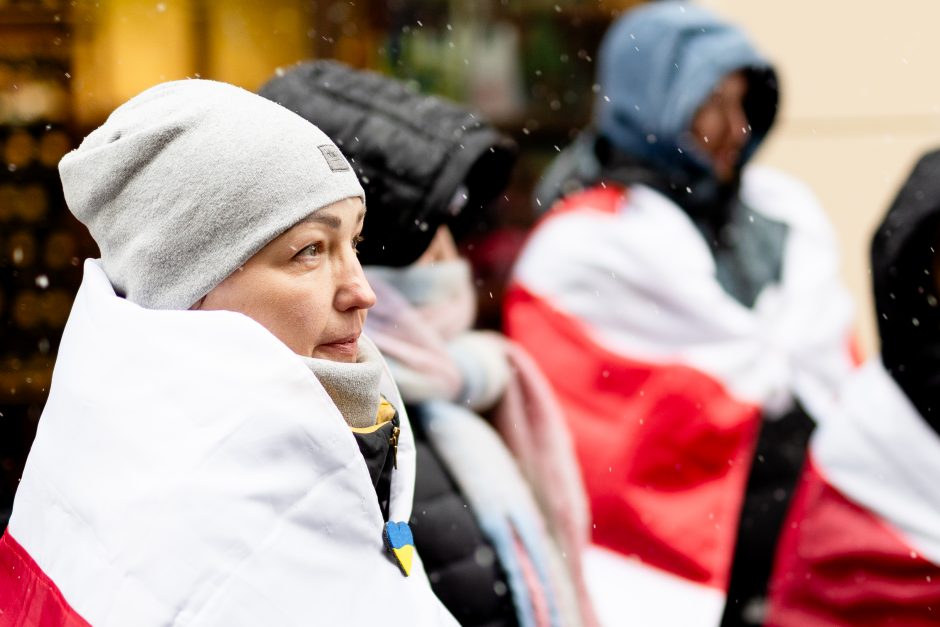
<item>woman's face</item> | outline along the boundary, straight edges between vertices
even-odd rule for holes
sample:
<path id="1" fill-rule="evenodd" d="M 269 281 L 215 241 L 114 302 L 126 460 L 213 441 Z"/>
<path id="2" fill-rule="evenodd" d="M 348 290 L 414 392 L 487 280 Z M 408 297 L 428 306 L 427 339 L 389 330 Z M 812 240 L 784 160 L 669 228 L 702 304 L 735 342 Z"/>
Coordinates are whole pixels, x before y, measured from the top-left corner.
<path id="1" fill-rule="evenodd" d="M 722 182 L 728 182 L 734 179 L 737 173 L 742 151 L 750 138 L 750 127 L 744 110 L 743 101 L 747 91 L 748 84 L 745 75 L 741 72 L 736 72 L 725 77 L 698 110 L 693 120 L 692 131 L 697 146 L 711 161 L 715 175 Z"/>
<path id="2" fill-rule="evenodd" d="M 361 333 L 367 309 L 375 304 L 375 295 L 365 279 L 356 251 L 365 212 L 362 201 L 357 198 L 343 200 L 319 210 L 272 241 L 205 296 L 197 308 L 204 310 L 225 310 L 243 313 L 261 324 L 297 354 L 343 362 L 355 362 L 358 352 L 357 341 Z"/>

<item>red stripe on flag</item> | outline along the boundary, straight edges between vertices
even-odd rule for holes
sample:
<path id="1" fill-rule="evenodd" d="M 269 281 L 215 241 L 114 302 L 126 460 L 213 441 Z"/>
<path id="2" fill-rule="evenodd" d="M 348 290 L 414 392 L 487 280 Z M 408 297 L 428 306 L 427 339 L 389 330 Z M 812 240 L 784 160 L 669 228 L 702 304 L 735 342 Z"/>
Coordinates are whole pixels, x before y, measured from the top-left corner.
<path id="1" fill-rule="evenodd" d="M 860 338 L 857 333 L 852 333 L 848 340 L 848 351 L 852 366 L 859 369 L 866 361 L 865 351 Z"/>
<path id="2" fill-rule="evenodd" d="M 41 569 L 22 546 L 8 532 L 0 538 L 0 627 L 86 627 L 90 625 L 70 607 L 57 587 Z"/>
<path id="3" fill-rule="evenodd" d="M 527 349 L 549 378 L 564 408 L 582 469 L 594 519 L 593 541 L 625 555 L 635 555 L 647 563 L 690 580 L 727 590 L 738 521 L 759 426 L 759 408 L 736 400 L 718 382 L 703 373 L 683 365 L 655 365 L 627 358 L 595 344 L 579 320 L 557 311 L 517 284 L 510 287 L 505 301 L 507 334 Z"/>
<path id="4" fill-rule="evenodd" d="M 590 210 L 612 215 L 616 213 L 621 202 L 625 199 L 627 192 L 626 188 L 618 184 L 605 184 L 601 186 L 593 187 L 563 198 L 553 205 L 550 211 L 537 226 L 541 226 L 548 220 L 559 215 Z"/>
<path id="5" fill-rule="evenodd" d="M 810 460 L 807 464 L 778 545 L 774 574 L 771 581 L 771 600 L 768 626 L 781 627 L 825 626 L 868 627 L 893 625 L 908 627 L 935 626 L 940 624 L 940 567 L 922 558 L 874 514 L 850 501 L 829 484 Z"/>

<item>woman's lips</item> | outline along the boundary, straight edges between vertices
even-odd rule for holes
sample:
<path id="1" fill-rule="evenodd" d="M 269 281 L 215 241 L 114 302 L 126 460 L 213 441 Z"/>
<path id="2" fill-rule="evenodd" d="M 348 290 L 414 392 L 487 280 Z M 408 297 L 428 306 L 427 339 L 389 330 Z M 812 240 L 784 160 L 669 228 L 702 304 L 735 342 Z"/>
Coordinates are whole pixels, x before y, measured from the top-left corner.
<path id="1" fill-rule="evenodd" d="M 328 354 L 340 357 L 350 357 L 354 359 L 358 354 L 358 337 L 352 336 L 333 342 L 325 343 L 318 346 L 318 351 L 326 352 Z"/>

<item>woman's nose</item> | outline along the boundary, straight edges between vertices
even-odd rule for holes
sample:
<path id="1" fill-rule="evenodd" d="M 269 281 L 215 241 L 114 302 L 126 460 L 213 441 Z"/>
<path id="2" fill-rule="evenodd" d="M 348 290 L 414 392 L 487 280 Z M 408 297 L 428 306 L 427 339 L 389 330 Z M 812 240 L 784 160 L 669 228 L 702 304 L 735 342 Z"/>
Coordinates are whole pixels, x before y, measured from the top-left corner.
<path id="1" fill-rule="evenodd" d="M 342 282 L 336 294 L 336 306 L 339 311 L 360 310 L 365 310 L 374 306 L 376 302 L 376 296 L 366 278 L 358 259 L 354 258 L 349 262 L 350 266 L 343 275 Z"/>

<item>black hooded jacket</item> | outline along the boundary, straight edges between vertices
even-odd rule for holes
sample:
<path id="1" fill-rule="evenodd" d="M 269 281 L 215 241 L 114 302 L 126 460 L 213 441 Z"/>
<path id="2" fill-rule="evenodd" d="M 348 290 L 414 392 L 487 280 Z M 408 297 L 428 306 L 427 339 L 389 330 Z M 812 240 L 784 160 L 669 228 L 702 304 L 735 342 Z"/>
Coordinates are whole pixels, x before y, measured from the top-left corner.
<path id="1" fill-rule="evenodd" d="M 937 278 L 936 252 L 940 237 L 940 150 L 922 156 L 897 196 L 873 239 L 871 253 L 871 266 L 882 357 L 885 367 L 933 430 L 940 434 L 940 297 L 936 284 Z"/>

